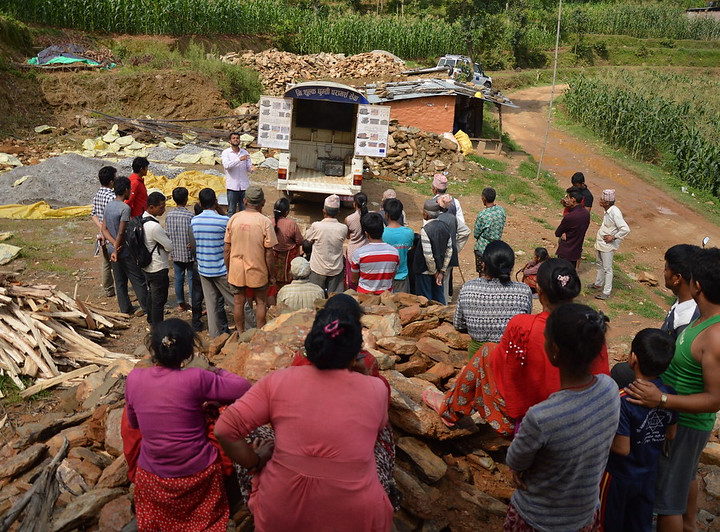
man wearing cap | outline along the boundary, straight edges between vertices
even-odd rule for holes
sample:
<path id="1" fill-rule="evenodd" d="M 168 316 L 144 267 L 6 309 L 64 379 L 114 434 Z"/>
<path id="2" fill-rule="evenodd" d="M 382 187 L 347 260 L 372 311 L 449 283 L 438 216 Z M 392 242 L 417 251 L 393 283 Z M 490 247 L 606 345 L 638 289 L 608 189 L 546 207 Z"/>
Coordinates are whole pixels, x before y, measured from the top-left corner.
<path id="1" fill-rule="evenodd" d="M 383 192 L 382 199 L 381 208 L 378 212 L 382 217 L 385 222 L 386 227 L 388 225 L 387 220 L 386 206 L 386 202 L 391 199 L 397 199 L 397 195 L 395 189 L 388 189 Z M 399 222 L 402 227 L 406 224 L 406 216 L 403 210 Z"/>
<path id="2" fill-rule="evenodd" d="M 459 253 L 463 248 L 470 236 L 470 231 L 466 224 L 460 225 L 458 218 L 452 214 L 449 210 L 455 199 L 448 193 L 438 196 L 437 202 L 442 211 L 437 219 L 447 225 L 451 235 L 453 249 L 452 254 L 451 261 L 448 267 L 447 275 L 444 276 L 443 288 L 446 301 L 450 301 L 450 289 L 453 281 L 452 272 L 453 268 L 460 266 L 459 261 Z"/>
<path id="3" fill-rule="evenodd" d="M 228 207 L 228 217 L 244 208 L 243 199 L 246 191 L 249 185 L 249 174 L 253 169 L 249 152 L 241 147 L 240 133 L 232 132 L 229 138 L 230 147 L 225 149 L 221 155 L 222 162 L 225 172 Z"/>
<path id="4" fill-rule="evenodd" d="M 343 269 L 344 264 L 343 255 L 343 247 L 348 231 L 347 226 L 336 219 L 340 206 L 340 197 L 334 194 L 325 199 L 323 209 L 324 220 L 314 222 L 308 229 L 305 235 L 305 239 L 313 244 L 310 265 L 311 270 L 309 281 L 323 288 L 328 294 L 342 292 L 344 288 Z"/>
<path id="5" fill-rule="evenodd" d="M 284 286 L 280 289 L 277 295 L 277 300 L 279 304 L 283 304 L 292 310 L 309 309 L 314 308 L 314 302 L 325 297 L 324 290 L 314 283 L 309 282 L 308 278 L 311 273 L 310 264 L 304 257 L 296 257 L 291 261 L 290 270 L 293 279 L 291 283 Z"/>
<path id="6" fill-rule="evenodd" d="M 615 189 L 607 189 L 602 192 L 600 204 L 605 211 L 603 221 L 598 231 L 595 246 L 597 254 L 597 270 L 596 279 L 593 287 L 598 290 L 602 289 L 602 292 L 596 295 L 596 299 L 607 300 L 612 290 L 613 274 L 613 257 L 621 242 L 631 231 L 619 208 L 615 204 Z"/>
<path id="7" fill-rule="evenodd" d="M 448 178 L 443 174 L 435 174 L 433 178 L 432 187 L 433 199 L 436 199 L 447 192 L 448 184 Z M 466 223 L 462 209 L 458 200 L 453 198 L 452 204 L 448 206 L 447 211 L 456 216 L 458 223 L 458 227 L 462 226 L 466 226 Z"/>
<path id="8" fill-rule="evenodd" d="M 444 278 L 451 260 L 453 250 L 450 229 L 437 218 L 442 211 L 435 198 L 425 201 L 423 209 L 423 218 L 426 222 L 420 232 L 420 244 L 422 253 L 415 252 L 414 257 L 413 269 L 416 273 L 415 284 L 416 293 L 443 304 L 446 303 L 443 287 Z"/>
<path id="9" fill-rule="evenodd" d="M 486 187 L 482 192 L 481 197 L 484 209 L 477 213 L 474 229 L 474 236 L 476 239 L 474 250 L 476 266 L 476 271 L 481 274 L 482 268 L 482 256 L 488 243 L 492 241 L 501 239 L 506 221 L 506 213 L 505 209 L 495 203 L 496 197 L 496 190 L 490 187 Z"/>
<path id="10" fill-rule="evenodd" d="M 277 245 L 277 239 L 272 222 L 261 212 L 265 202 L 264 193 L 258 185 L 250 185 L 245 193 L 244 204 L 245 209 L 234 214 L 228 223 L 225 238 L 225 262 L 228 268 L 228 282 L 238 290 L 234 297 L 234 315 L 238 333 L 244 332 L 245 316 L 246 287 L 253 290 L 253 297 L 256 303 L 256 322 L 258 329 L 265 325 L 267 305 L 267 290 L 269 285 L 273 284 L 274 260 L 273 246 Z"/>

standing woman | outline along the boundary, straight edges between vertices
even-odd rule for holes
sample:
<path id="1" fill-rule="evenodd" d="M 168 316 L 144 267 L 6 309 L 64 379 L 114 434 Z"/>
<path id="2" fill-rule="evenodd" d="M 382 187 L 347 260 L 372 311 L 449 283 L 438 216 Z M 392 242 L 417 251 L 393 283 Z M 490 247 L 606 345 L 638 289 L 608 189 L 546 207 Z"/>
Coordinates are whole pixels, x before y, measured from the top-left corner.
<path id="1" fill-rule="evenodd" d="M 295 257 L 299 256 L 303 240 L 298 224 L 288 216 L 290 209 L 290 201 L 284 196 L 275 202 L 273 210 L 274 216 L 274 226 L 278 244 L 273 247 L 275 258 L 275 274 L 276 284 L 268 290 L 269 305 L 275 305 L 277 292 L 292 281 L 292 277 L 290 273 L 290 263 Z"/>
<path id="2" fill-rule="evenodd" d="M 169 530 L 190 532 L 209 531 L 225 532 L 229 517 L 229 509 L 218 451 L 208 439 L 203 404 L 208 401 L 229 403 L 241 397 L 250 387 L 250 382 L 225 370 L 211 371 L 198 368 L 182 368 L 183 363 L 192 357 L 197 338 L 190 325 L 182 320 L 173 318 L 161 322 L 154 327 L 148 343 L 154 366 L 133 369 L 127 377 L 125 396 L 127 420 L 131 428 L 140 430 L 142 438 L 135 477 L 135 506 L 139 531 Z"/>
<path id="3" fill-rule="evenodd" d="M 255 477 L 248 505 L 254 517 L 257 532 L 324 530 L 339 532 L 391 531 L 393 509 L 379 479 L 373 452 L 378 435 L 387 423 L 388 390 L 382 380 L 351 370 L 362 347 L 362 328 L 358 320 L 334 309 L 321 309 L 305 341 L 305 350 L 311 365 L 294 366 L 273 372 L 262 379 L 241 399 L 226 409 L 216 423 L 215 434 L 228 456 L 241 466 L 261 471 Z M 262 446 L 251 447 L 244 438 L 255 429 L 269 422 L 275 431 L 275 447 L 271 454 Z"/>
<path id="4" fill-rule="evenodd" d="M 346 217 L 345 222 L 348 228 L 348 244 L 345 257 L 345 284 L 347 288 L 357 288 L 357 284 L 352 282 L 350 278 L 350 260 L 355 250 L 367 244 L 368 240 L 361 226 L 361 220 L 364 215 L 368 213 L 368 209 L 367 205 L 368 199 L 366 193 L 360 192 L 354 195 L 354 204 L 355 212 Z"/>

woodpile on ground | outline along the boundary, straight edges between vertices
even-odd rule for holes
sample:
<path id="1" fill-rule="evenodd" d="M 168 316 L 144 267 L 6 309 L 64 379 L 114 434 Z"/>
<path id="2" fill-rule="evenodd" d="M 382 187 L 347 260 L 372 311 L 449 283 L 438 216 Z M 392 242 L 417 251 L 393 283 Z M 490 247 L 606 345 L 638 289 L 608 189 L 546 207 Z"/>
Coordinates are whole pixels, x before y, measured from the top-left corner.
<path id="1" fill-rule="evenodd" d="M 446 390 L 467 360 L 468 335 L 457 332 L 452 325 L 454 309 L 410 294 L 387 294 L 380 296 L 357 295 L 365 313 L 363 318 L 365 347 L 377 358 L 382 374 L 392 386 L 389 414 L 395 435 L 397 454 L 395 481 L 401 493 L 401 508 L 395 515 L 394 526 L 400 531 L 500 530 L 512 489 L 509 470 L 503 462 L 508 441 L 500 437 L 478 417 L 466 418 L 454 428 L 447 428 L 433 411 L 423 404 L 421 394 L 428 387 Z M 13 433 L 0 450 L 0 530 L 41 531 L 68 531 L 78 529 L 120 531 L 132 521 L 132 489 L 128 481 L 120 431 L 125 379 L 133 365 L 121 358 L 109 366 L 88 376 L 84 381 L 61 392 L 54 412 L 39 415 L 24 423 L 9 420 L 3 434 Z M 255 381 L 274 370 L 288 366 L 301 347 L 314 317 L 314 309 L 294 312 L 275 306 L 266 327 L 214 339 L 189 365 L 207 367 L 211 363 Z M 701 483 L 707 496 L 720 498 L 720 449 L 716 429 L 702 457 Z M 235 508 L 235 523 L 228 530 L 250 531 L 246 510 Z M 710 522 L 715 517 L 705 511 Z"/>
<path id="2" fill-rule="evenodd" d="M 100 366 L 109 366 L 119 359 L 133 360 L 130 356 L 110 351 L 97 343 L 130 326 L 126 315 L 101 309 L 89 303 L 74 299 L 50 285 L 31 285 L 15 283 L 4 277 L 0 281 L 0 368 L 21 391 L 21 396 L 26 397 L 55 385 L 98 371 Z M 27 388 L 21 379 L 21 375 L 39 379 L 35 384 Z"/>
<path id="3" fill-rule="evenodd" d="M 299 55 L 274 49 L 257 53 L 250 51 L 229 53 L 220 57 L 223 62 L 248 66 L 258 72 L 266 94 L 280 95 L 285 92 L 287 84 L 316 79 L 349 79 L 379 78 L 387 80 L 400 79 L 402 73 L 406 68 L 402 60 L 386 52 L 376 51 L 347 56 L 340 54 L 323 53 L 306 55 Z"/>

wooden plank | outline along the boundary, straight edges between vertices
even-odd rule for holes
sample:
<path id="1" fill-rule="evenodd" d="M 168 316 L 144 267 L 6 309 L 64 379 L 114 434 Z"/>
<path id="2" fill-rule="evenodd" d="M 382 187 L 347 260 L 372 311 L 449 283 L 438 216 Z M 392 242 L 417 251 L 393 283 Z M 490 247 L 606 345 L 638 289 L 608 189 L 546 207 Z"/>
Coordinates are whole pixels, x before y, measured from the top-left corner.
<path id="1" fill-rule="evenodd" d="M 20 370 L 15 364 L 13 360 L 6 354 L 4 349 L 0 351 L 0 358 L 3 362 L 6 367 L 6 370 L 10 378 L 19 390 L 24 390 L 25 386 L 19 377 Z"/>
<path id="2" fill-rule="evenodd" d="M 47 363 L 49 368 L 53 373 L 55 375 L 59 375 L 59 372 L 52 358 L 45 345 L 44 339 L 37 328 L 35 327 L 31 318 L 27 315 L 23 315 L 25 321 L 29 327 L 32 334 L 38 344 L 38 346 L 43 357 Z"/>
<path id="3" fill-rule="evenodd" d="M 44 375 L 49 378 L 54 376 L 48 366 L 26 342 L 12 331 L 9 331 L 4 325 L 0 324 L 0 336 L 1 336 L 12 345 L 16 347 L 21 347 L 23 352 L 27 354 L 37 366 Z"/>
<path id="4" fill-rule="evenodd" d="M 24 398 L 35 394 L 39 392 L 78 377 L 84 376 L 99 370 L 99 366 L 93 364 L 88 366 L 74 370 L 46 380 L 41 381 L 21 392 L 20 396 Z"/>

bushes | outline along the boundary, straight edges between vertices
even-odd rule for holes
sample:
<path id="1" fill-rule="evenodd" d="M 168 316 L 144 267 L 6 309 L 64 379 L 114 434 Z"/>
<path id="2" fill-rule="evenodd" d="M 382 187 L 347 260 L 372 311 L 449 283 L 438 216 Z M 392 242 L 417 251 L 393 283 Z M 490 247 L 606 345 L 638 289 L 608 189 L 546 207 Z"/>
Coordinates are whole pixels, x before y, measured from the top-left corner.
<path id="1" fill-rule="evenodd" d="M 113 51 L 127 68 L 192 70 L 203 74 L 216 82 L 224 98 L 234 106 L 247 102 L 257 102 L 262 92 L 262 86 L 256 72 L 241 66 L 224 63 L 208 55 L 206 49 L 201 45 L 191 42 L 184 53 L 156 43 L 151 45 L 136 43 L 130 46 L 122 44 L 113 47 Z"/>
<path id="2" fill-rule="evenodd" d="M 720 134 L 720 101 L 717 96 L 720 92 L 720 82 L 709 76 L 702 78 L 651 72 L 626 72 L 615 74 L 604 73 L 603 79 L 582 77 L 573 81 L 565 97 L 565 104 L 570 115 L 612 144 L 626 149 L 634 157 L 666 166 L 676 177 L 691 185 L 720 197 L 720 148 L 716 140 Z"/>
<path id="3" fill-rule="evenodd" d="M 11 17 L 0 13 L 0 45 L 16 51 L 25 53 L 32 49 L 32 40 L 30 32 L 27 26 Z"/>

